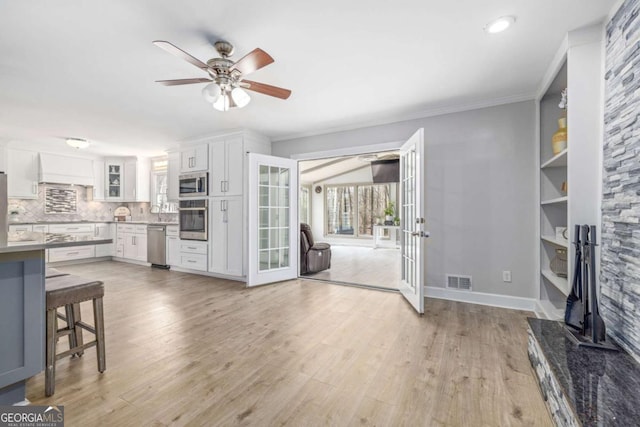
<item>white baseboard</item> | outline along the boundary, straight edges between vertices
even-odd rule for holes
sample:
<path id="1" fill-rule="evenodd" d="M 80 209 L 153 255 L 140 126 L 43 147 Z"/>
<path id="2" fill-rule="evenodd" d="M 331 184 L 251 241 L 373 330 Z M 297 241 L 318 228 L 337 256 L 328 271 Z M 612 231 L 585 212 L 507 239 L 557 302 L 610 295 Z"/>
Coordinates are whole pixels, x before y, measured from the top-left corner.
<path id="1" fill-rule="evenodd" d="M 223 279 L 240 282 L 246 283 L 246 276 L 234 276 L 197 270 L 193 270 L 176 266 L 171 266 L 170 271 L 173 271 L 186 273 L 204 276 Z"/>
<path id="2" fill-rule="evenodd" d="M 536 300 L 532 298 L 528 298 L 486 293 L 461 290 L 455 290 L 437 287 L 425 286 L 424 289 L 426 297 L 483 305 L 504 308 L 536 312 Z"/>

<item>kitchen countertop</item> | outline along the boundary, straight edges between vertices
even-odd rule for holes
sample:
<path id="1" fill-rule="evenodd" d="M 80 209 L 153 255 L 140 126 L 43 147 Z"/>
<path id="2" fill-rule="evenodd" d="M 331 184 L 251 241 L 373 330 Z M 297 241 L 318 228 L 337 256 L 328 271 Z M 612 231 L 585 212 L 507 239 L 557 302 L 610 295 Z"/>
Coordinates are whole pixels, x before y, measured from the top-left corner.
<path id="1" fill-rule="evenodd" d="M 139 224 L 162 225 L 179 225 L 179 222 L 151 221 L 124 221 L 102 220 L 80 220 L 78 221 L 47 221 L 25 222 L 11 222 L 7 225 L 38 225 L 61 224 L 87 224 L 104 223 L 127 224 Z"/>
<path id="2" fill-rule="evenodd" d="M 18 233 L 8 233 L 8 242 L 5 244 L 0 244 L 0 254 L 31 251 L 63 247 L 71 247 L 113 243 L 113 239 L 90 236 L 77 236 L 65 234 L 30 232 L 20 232 Z"/>

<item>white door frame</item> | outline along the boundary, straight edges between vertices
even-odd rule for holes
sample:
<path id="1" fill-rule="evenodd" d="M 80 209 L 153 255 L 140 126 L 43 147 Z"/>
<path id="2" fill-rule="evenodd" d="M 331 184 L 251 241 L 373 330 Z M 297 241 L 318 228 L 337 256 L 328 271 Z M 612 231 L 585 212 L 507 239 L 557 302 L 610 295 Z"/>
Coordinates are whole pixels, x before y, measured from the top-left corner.
<path id="1" fill-rule="evenodd" d="M 295 154 L 290 156 L 290 158 L 298 161 L 311 160 L 315 160 L 332 157 L 349 156 L 360 155 L 393 150 L 399 150 L 405 141 L 395 141 L 393 142 L 341 148 L 315 152 Z"/>
<path id="2" fill-rule="evenodd" d="M 313 160 L 336 157 L 347 156 L 361 155 L 394 150 L 399 150 L 406 141 L 396 141 L 392 142 L 341 148 L 315 152 L 294 154 L 289 157 L 292 159 L 298 161 L 298 186 L 300 182 L 299 180 L 300 170 L 299 165 L 300 161 Z M 299 226 L 300 220 L 298 211 L 297 222 L 297 233 L 300 234 Z M 300 274 L 300 264 L 298 267 L 298 277 L 302 277 Z M 299 190 L 296 194 L 296 200 L 299 196 Z"/>
<path id="3" fill-rule="evenodd" d="M 367 145 L 341 148 L 315 152 L 295 154 L 289 157 L 299 161 L 312 160 L 334 157 L 359 155 L 394 150 L 400 150 L 407 141 L 402 140 L 385 143 Z M 416 285 L 417 294 L 421 296 L 421 303 L 416 300 L 416 295 L 412 295 L 402 288 L 401 282 L 398 290 L 404 295 L 419 314 L 424 314 L 424 303 L 425 291 L 424 279 L 426 276 L 426 269 L 427 265 L 425 260 L 426 252 L 426 248 L 422 238 L 419 239 L 421 247 L 420 256 L 420 262 L 422 265 L 422 274 L 419 274 L 418 282 Z M 424 199 L 427 191 L 423 187 L 422 208 L 422 216 L 426 218 L 426 204 L 424 204 Z M 424 129 L 420 128 L 411 136 L 410 140 L 417 134 L 421 134 L 424 145 Z M 426 161 L 424 152 L 422 152 L 422 159 L 419 161 L 424 162 L 425 167 L 424 171 L 426 175 Z M 422 186 L 424 186 L 425 180 L 425 176 L 420 177 Z M 424 229 L 426 233 L 425 238 L 429 234 Z M 300 169 L 298 166 L 298 175 Z M 296 197 L 300 197 L 298 193 Z"/>

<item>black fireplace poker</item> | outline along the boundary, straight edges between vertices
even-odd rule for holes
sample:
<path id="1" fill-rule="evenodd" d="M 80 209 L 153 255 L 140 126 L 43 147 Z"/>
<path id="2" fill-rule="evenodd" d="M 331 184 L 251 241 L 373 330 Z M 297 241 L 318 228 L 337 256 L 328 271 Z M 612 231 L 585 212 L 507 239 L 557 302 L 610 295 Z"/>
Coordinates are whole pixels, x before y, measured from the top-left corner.
<path id="1" fill-rule="evenodd" d="M 572 288 L 568 297 L 565 315 L 566 329 L 574 342 L 579 346 L 618 351 L 617 347 L 607 341 L 605 324 L 599 312 L 597 295 L 596 270 L 596 225 L 575 225 L 574 242 L 576 252 L 574 276 L 572 282 Z"/>

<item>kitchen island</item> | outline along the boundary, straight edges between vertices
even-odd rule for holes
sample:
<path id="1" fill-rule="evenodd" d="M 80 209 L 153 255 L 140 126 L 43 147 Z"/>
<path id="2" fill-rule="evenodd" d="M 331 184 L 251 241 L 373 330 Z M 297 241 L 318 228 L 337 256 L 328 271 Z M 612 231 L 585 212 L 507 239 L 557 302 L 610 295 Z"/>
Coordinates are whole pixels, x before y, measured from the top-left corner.
<path id="1" fill-rule="evenodd" d="M 112 239 L 90 236 L 73 236 L 61 234 L 26 232 L 24 233 L 9 233 L 5 243 L 4 238 L 0 242 L 0 405 L 15 404 L 25 401 L 25 380 L 44 370 L 45 346 L 45 250 L 53 248 L 103 244 L 112 243 Z"/>

